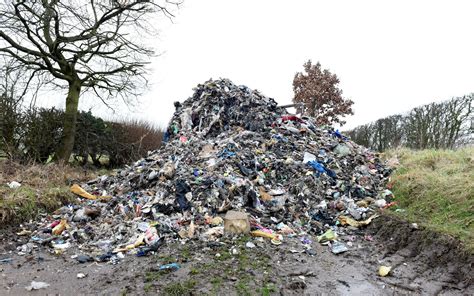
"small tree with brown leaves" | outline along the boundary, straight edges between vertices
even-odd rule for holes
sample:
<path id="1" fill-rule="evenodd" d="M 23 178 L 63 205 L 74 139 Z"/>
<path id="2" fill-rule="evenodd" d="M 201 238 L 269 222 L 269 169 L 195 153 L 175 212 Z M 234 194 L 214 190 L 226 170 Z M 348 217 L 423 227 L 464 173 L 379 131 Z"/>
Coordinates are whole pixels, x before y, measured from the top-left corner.
<path id="1" fill-rule="evenodd" d="M 322 70 L 319 62 L 314 65 L 309 59 L 304 65 L 304 73 L 299 72 L 295 74 L 293 82 L 294 97 L 293 100 L 294 103 L 304 103 L 306 107 L 304 111 L 305 114 L 315 117 L 318 124 L 329 124 L 338 123 L 342 125 L 346 123 L 341 118 L 353 114 L 352 107 L 353 101 L 342 98 L 342 90 L 338 87 L 339 81 L 338 77 L 326 69 Z"/>

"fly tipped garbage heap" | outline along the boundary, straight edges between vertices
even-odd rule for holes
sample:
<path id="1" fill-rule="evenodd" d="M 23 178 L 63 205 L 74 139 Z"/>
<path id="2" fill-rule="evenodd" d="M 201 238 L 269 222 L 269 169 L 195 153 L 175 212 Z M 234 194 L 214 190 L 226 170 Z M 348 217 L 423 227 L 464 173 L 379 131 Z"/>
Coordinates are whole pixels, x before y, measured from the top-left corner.
<path id="1" fill-rule="evenodd" d="M 384 187 L 391 171 L 372 151 L 356 144 L 333 129 L 319 126 L 309 117 L 301 118 L 290 114 L 273 100 L 245 86 L 238 86 L 226 79 L 208 81 L 195 87 L 193 96 L 181 103 L 175 103 L 176 110 L 167 129 L 163 146 L 137 162 L 118 171 L 112 176 L 102 176 L 79 187 L 96 198 L 83 199 L 78 205 L 66 206 L 40 221 L 28 244 L 46 244 L 57 250 L 69 251 L 84 259 L 79 253 L 88 253 L 90 260 L 117 260 L 131 254 L 140 256 L 157 251 L 163 243 L 178 240 L 208 241 L 248 233 L 264 243 L 284 244 L 286 239 L 315 236 L 322 243 L 328 244 L 335 254 L 350 250 L 337 236 L 368 224 L 376 217 L 376 209 L 391 203 L 392 194 Z M 58 235 L 47 230 L 58 225 L 58 221 L 68 221 L 63 231 Z M 311 249 L 311 240 L 301 239 L 307 249 Z"/>

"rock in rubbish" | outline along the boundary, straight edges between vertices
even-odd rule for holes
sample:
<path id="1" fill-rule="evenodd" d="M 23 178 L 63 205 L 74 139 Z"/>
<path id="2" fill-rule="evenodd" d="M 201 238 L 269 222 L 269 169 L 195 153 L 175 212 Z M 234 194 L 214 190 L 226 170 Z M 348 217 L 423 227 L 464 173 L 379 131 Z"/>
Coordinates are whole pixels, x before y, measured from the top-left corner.
<path id="1" fill-rule="evenodd" d="M 233 211 L 228 211 L 225 216 L 224 221 L 224 232 L 226 233 L 237 234 L 248 234 L 250 231 L 250 225 L 249 221 L 248 216 L 247 214 L 243 212 Z"/>

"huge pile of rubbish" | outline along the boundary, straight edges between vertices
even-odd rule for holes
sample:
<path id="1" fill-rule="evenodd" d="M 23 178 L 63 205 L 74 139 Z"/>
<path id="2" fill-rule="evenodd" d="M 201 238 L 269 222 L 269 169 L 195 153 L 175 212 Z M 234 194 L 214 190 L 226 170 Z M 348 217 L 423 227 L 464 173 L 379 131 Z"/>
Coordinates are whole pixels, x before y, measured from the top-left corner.
<path id="1" fill-rule="evenodd" d="M 120 170 L 114 176 L 103 176 L 84 184 L 72 186 L 72 190 L 81 201 L 78 205 L 66 206 L 37 222 L 29 242 L 18 249 L 22 253 L 27 253 L 40 245 L 45 245 L 59 253 L 74 247 L 77 260 L 82 262 L 92 260 L 118 260 L 129 254 L 141 256 L 158 250 L 163 243 L 180 240 L 218 241 L 229 233 L 247 233 L 268 243 L 281 244 L 289 237 L 315 235 L 320 243 L 328 243 L 334 253 L 346 251 L 351 247 L 337 241 L 338 234 L 366 225 L 376 217 L 376 209 L 390 205 L 392 196 L 385 186 L 391 171 L 372 151 L 356 144 L 331 128 L 317 126 L 312 118 L 295 116 L 280 108 L 274 100 L 244 86 L 238 86 L 226 79 L 208 81 L 195 87 L 193 96 L 181 103 L 175 103 L 176 110 L 169 124 L 163 146 L 137 162 Z"/>

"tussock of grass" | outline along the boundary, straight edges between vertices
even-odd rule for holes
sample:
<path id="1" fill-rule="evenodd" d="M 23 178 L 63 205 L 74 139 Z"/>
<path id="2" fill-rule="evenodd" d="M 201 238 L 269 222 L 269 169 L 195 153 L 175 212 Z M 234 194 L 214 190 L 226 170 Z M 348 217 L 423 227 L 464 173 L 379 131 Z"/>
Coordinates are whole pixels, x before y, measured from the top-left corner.
<path id="1" fill-rule="evenodd" d="M 5 160 L 0 162 L 0 226 L 2 226 L 35 218 L 40 213 L 53 211 L 65 204 L 71 203 L 76 200 L 69 188 L 72 183 L 85 181 L 95 177 L 97 172 L 69 166 L 60 166 L 55 164 L 45 165 L 32 165 L 26 166 Z M 22 186 L 16 189 L 10 189 L 6 184 L 12 181 L 20 182 Z"/>
<path id="2" fill-rule="evenodd" d="M 387 157 L 398 156 L 400 163 L 392 178 L 393 184 L 393 190 L 398 204 L 398 208 L 403 210 L 397 212 L 409 220 L 430 228 L 458 238 L 465 243 L 469 250 L 474 250 L 474 147 L 457 150 L 430 150 L 414 151 L 406 149 L 389 151 Z"/>
<path id="3" fill-rule="evenodd" d="M 197 282 L 193 280 L 187 280 L 183 282 L 178 282 L 172 283 L 166 286 L 163 291 L 163 295 L 172 296 L 174 296 L 193 295 L 193 291 L 195 287 L 197 284 Z"/>

